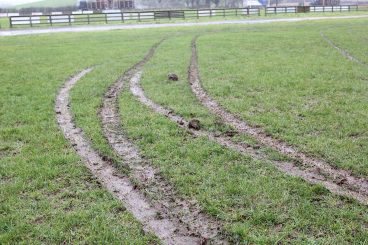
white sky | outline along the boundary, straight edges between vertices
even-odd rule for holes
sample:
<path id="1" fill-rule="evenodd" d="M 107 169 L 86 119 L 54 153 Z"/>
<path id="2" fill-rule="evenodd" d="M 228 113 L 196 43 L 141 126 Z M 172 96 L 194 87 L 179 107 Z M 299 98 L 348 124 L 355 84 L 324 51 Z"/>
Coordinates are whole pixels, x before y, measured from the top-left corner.
<path id="1" fill-rule="evenodd" d="M 36 2 L 40 0 L 38 0 L 0 0 L 0 5 L 16 5 L 25 3 Z"/>

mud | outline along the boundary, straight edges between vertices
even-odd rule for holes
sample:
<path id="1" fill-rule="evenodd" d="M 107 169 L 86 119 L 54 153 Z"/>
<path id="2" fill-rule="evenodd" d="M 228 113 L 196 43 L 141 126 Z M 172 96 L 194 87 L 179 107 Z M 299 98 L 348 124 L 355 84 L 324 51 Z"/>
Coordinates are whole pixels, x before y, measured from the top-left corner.
<path id="1" fill-rule="evenodd" d="M 188 126 L 190 129 L 199 130 L 200 130 L 201 126 L 200 125 L 200 121 L 195 119 L 193 119 L 189 121 Z"/>
<path id="2" fill-rule="evenodd" d="M 168 74 L 168 80 L 173 81 L 178 81 L 179 79 L 179 78 L 176 74 L 170 73 L 172 74 Z"/>
<path id="3" fill-rule="evenodd" d="M 158 45 L 155 45 L 149 52 L 143 60 L 124 73 L 123 76 L 110 86 L 104 97 L 103 104 L 100 114 L 104 134 L 110 145 L 118 154 L 126 165 L 130 168 L 132 176 L 139 184 L 139 188 L 145 193 L 154 206 L 161 219 L 156 228 L 155 233 L 159 238 L 169 244 L 202 244 L 206 242 L 218 244 L 223 244 L 227 243 L 220 237 L 220 224 L 215 220 L 204 214 L 202 210 L 195 200 L 189 200 L 177 194 L 174 187 L 160 175 L 160 171 L 151 164 L 148 160 L 144 159 L 135 145 L 127 138 L 121 125 L 121 120 L 118 108 L 118 98 L 124 87 L 135 74 L 142 69 L 143 65 L 152 57 Z"/>
<path id="4" fill-rule="evenodd" d="M 354 56 L 352 55 L 347 51 L 339 47 L 330 40 L 323 32 L 320 32 L 321 37 L 331 46 L 340 52 L 341 56 L 342 55 L 346 58 L 354 62 L 358 63 L 362 65 L 368 65 L 362 61 L 361 61 Z"/>
<path id="5" fill-rule="evenodd" d="M 132 213 L 138 221 L 142 223 L 144 231 L 155 234 L 161 240 L 163 244 L 201 244 L 207 239 L 193 235 L 188 235 L 188 229 L 176 219 L 162 218 L 163 207 L 167 203 L 163 203 L 159 206 L 153 205 L 136 187 L 126 176 L 122 176 L 112 165 L 107 162 L 92 148 L 91 144 L 86 138 L 82 130 L 75 125 L 72 114 L 70 110 L 69 99 L 69 92 L 78 80 L 93 70 L 90 68 L 84 70 L 67 81 L 60 91 L 56 99 L 56 104 L 55 108 L 57 121 L 64 135 L 83 160 L 86 166 L 91 172 L 108 191 L 121 201 L 128 211 Z M 152 178 L 154 171 L 142 169 L 142 173 L 147 178 Z M 198 225 L 208 226 L 207 221 L 208 220 L 204 219 L 197 222 Z M 186 203 L 183 201 L 182 209 L 186 209 Z M 134 157 L 135 151 L 126 157 Z M 197 213 L 199 209 L 189 210 Z M 209 231 L 208 238 L 213 234 Z M 129 145 L 127 146 L 135 148 Z M 177 200 L 179 203 L 181 200 Z"/>
<path id="6" fill-rule="evenodd" d="M 133 76 L 130 82 L 130 91 L 137 97 L 139 101 L 158 113 L 166 117 L 177 124 L 180 127 L 187 130 L 193 135 L 197 137 L 205 137 L 223 146 L 256 159 L 264 161 L 274 165 L 279 170 L 292 176 L 301 178 L 313 184 L 320 184 L 324 186 L 333 193 L 353 198 L 364 204 L 368 204 L 368 200 L 366 196 L 356 192 L 345 189 L 338 184 L 332 182 L 322 174 L 311 169 L 307 169 L 305 170 L 298 167 L 292 162 L 282 162 L 269 160 L 259 147 L 252 147 L 247 144 L 239 143 L 235 143 L 230 139 L 234 136 L 235 132 L 232 131 L 221 135 L 210 132 L 203 129 L 199 130 L 190 129 L 188 126 L 189 122 L 182 117 L 176 114 L 171 110 L 163 107 L 155 103 L 144 95 L 144 91 L 139 84 L 141 77 L 141 72 L 139 71 Z"/>
<path id="7" fill-rule="evenodd" d="M 212 99 L 202 87 L 200 81 L 200 77 L 197 60 L 196 36 L 192 42 L 192 54 L 190 66 L 188 72 L 188 79 L 193 92 L 201 103 L 209 109 L 213 113 L 220 117 L 225 123 L 233 127 L 240 133 L 244 133 L 253 137 L 263 145 L 269 147 L 302 163 L 302 166 L 292 163 L 276 164 L 279 169 L 291 175 L 300 177 L 312 183 L 320 183 L 332 192 L 337 194 L 351 197 L 366 205 L 368 204 L 368 180 L 355 176 L 348 171 L 335 168 L 322 160 L 310 157 L 284 142 L 274 138 L 266 133 L 260 128 L 253 127 L 229 112 L 219 105 L 216 101 Z"/>

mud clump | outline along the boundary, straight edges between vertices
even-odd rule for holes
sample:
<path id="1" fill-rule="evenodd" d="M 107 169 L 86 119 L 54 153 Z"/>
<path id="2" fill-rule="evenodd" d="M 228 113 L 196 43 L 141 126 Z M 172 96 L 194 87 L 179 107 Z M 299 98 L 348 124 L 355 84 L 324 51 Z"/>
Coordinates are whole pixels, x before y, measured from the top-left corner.
<path id="1" fill-rule="evenodd" d="M 168 80 L 173 81 L 178 81 L 179 79 L 178 75 L 174 74 L 175 73 L 171 73 L 169 74 L 168 75 Z"/>
<path id="2" fill-rule="evenodd" d="M 196 119 L 193 119 L 189 121 L 188 127 L 189 129 L 200 130 L 201 128 L 200 121 Z"/>
<path id="3" fill-rule="evenodd" d="M 235 131 L 227 131 L 223 134 L 226 136 L 231 138 L 235 136 L 236 134 L 237 136 L 237 132 Z"/>

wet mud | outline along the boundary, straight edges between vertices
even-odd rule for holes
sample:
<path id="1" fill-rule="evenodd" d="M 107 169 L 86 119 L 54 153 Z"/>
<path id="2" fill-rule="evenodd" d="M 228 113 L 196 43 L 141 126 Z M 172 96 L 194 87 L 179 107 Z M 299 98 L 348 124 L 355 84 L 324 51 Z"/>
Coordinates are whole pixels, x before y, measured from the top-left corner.
<path id="1" fill-rule="evenodd" d="M 298 161 L 302 165 L 291 162 L 287 164 L 282 164 L 277 167 L 289 174 L 298 176 L 312 183 L 320 183 L 332 192 L 337 194 L 351 197 L 364 204 L 368 204 L 368 181 L 363 178 L 355 176 L 347 170 L 342 170 L 330 165 L 323 160 L 308 156 L 294 147 L 265 133 L 262 128 L 257 127 L 253 127 L 246 122 L 229 112 L 220 105 L 212 98 L 208 94 L 203 88 L 200 81 L 196 43 L 197 37 L 192 40 L 192 55 L 190 65 L 188 72 L 188 77 L 191 88 L 193 92 L 201 103 L 211 111 L 223 120 L 223 122 L 233 127 L 237 132 L 246 134 L 251 136 L 265 146 L 275 150 L 282 154 Z"/>
<path id="2" fill-rule="evenodd" d="M 156 44 L 148 53 L 145 58 L 127 71 L 109 88 L 104 97 L 100 115 L 104 134 L 110 145 L 121 158 L 131 171 L 132 176 L 139 184 L 139 189 L 146 194 L 155 208 L 161 218 L 159 228 L 156 234 L 163 240 L 169 237 L 168 243 L 174 244 L 202 244 L 207 243 L 224 244 L 226 243 L 220 235 L 220 226 L 219 222 L 203 213 L 201 208 L 195 200 L 189 200 L 177 194 L 175 189 L 172 184 L 165 180 L 160 173 L 159 169 L 155 167 L 146 159 L 141 155 L 138 149 L 127 137 L 121 125 L 122 124 L 118 107 L 119 103 L 118 101 L 119 95 L 132 78 L 142 69 L 144 65 L 153 55 L 159 44 Z M 170 242 L 175 240 L 175 243 Z"/>

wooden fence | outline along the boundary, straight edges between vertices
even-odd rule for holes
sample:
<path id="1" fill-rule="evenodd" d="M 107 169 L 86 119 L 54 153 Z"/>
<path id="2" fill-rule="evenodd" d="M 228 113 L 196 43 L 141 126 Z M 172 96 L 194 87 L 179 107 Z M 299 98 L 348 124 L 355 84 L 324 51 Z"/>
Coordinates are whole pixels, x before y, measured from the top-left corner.
<path id="1" fill-rule="evenodd" d="M 194 19 L 218 17 L 237 16 L 248 16 L 255 15 L 260 16 L 261 13 L 259 8 L 235 8 L 231 9 L 206 9 L 184 10 L 151 11 L 127 12 L 123 12 L 119 10 L 108 11 L 104 11 L 101 13 L 88 14 L 81 12 L 75 12 L 71 14 L 42 15 L 32 16 L 13 16 L 9 17 L 10 28 L 17 26 L 28 26 L 32 27 L 48 25 L 50 26 L 57 25 L 89 24 L 100 23 L 114 23 L 119 22 L 121 23 L 129 21 L 139 21 L 137 22 L 145 21 L 167 19 L 171 20 L 174 19 Z"/>
<path id="2" fill-rule="evenodd" d="M 265 10 L 265 15 L 274 14 L 297 13 L 301 13 L 318 12 L 340 12 L 353 11 L 357 11 L 359 10 L 358 5 L 339 5 L 337 6 L 293 6 L 273 7 L 266 7 Z"/>

